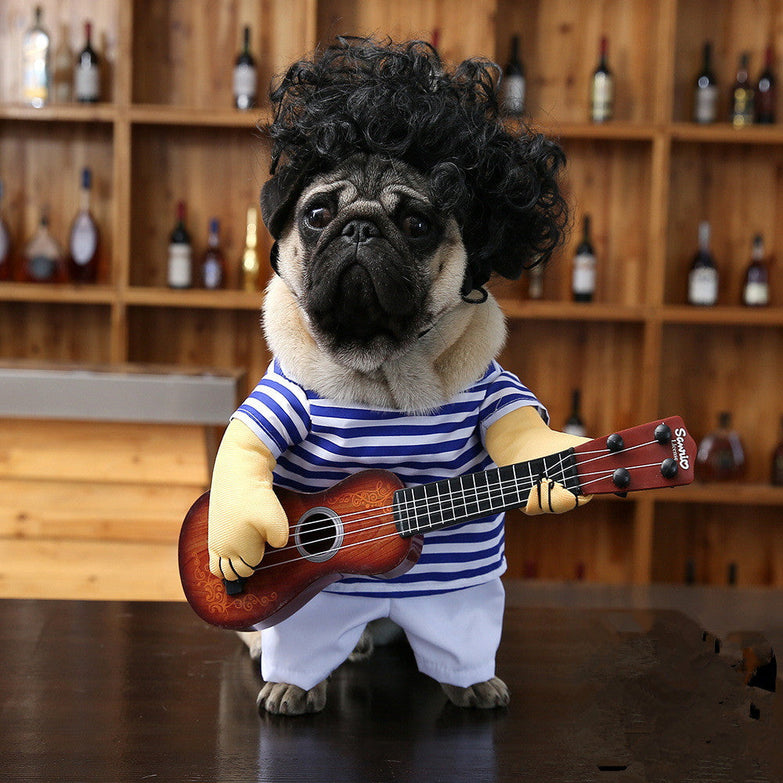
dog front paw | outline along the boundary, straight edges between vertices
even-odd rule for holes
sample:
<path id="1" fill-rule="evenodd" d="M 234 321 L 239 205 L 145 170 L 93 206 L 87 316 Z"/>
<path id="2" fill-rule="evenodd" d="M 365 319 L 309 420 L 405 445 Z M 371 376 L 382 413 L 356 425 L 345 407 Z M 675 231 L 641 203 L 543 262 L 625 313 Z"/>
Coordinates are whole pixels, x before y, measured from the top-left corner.
<path id="1" fill-rule="evenodd" d="M 290 715 L 288 716 L 319 712 L 324 708 L 326 701 L 327 680 L 326 679 L 308 691 L 297 686 L 285 683 L 265 683 L 257 697 L 257 707 L 260 713 L 264 710 L 271 714 Z"/>
<path id="2" fill-rule="evenodd" d="M 466 687 L 462 687 L 441 683 L 442 688 L 452 703 L 461 707 L 470 707 L 486 709 L 507 706 L 510 700 L 509 689 L 501 679 L 494 677 L 492 679 Z"/>

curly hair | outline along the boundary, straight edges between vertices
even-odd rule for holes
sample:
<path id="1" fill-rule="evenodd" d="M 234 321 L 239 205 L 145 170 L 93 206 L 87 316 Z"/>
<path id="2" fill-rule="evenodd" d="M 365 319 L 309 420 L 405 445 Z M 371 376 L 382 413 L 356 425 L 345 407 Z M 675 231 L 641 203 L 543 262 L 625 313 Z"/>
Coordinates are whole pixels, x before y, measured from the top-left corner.
<path id="1" fill-rule="evenodd" d="M 546 260 L 561 242 L 568 219 L 566 202 L 557 183 L 566 158 L 558 144 L 525 128 L 519 135 L 507 131 L 499 115 L 496 87 L 499 69 L 491 60 L 470 58 L 448 72 L 434 48 L 423 41 L 397 43 L 366 38 L 340 37 L 326 49 L 293 64 L 270 91 L 274 121 L 264 129 L 272 141 L 271 173 L 295 173 L 299 182 L 330 169 L 357 151 L 403 161 L 430 177 L 433 201 L 453 213 L 461 228 L 468 257 L 464 294 L 487 283 L 493 271 L 509 279 L 517 279 L 524 269 Z"/>

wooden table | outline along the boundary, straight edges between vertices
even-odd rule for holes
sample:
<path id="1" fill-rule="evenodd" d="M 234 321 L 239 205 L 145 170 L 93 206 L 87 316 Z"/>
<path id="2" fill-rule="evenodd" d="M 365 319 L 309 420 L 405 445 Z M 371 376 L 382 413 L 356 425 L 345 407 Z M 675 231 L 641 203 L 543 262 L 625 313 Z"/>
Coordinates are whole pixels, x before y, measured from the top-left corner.
<path id="1" fill-rule="evenodd" d="M 512 585 L 498 669 L 513 691 L 508 709 L 486 712 L 453 708 L 433 681 L 417 672 L 406 645 L 381 648 L 368 663 L 343 665 L 332 677 L 325 712 L 298 718 L 258 717 L 254 706 L 260 678 L 237 637 L 202 624 L 185 604 L 0 600 L 0 781 L 298 781 L 379 783 L 383 781 L 525 781 L 565 783 L 588 781 L 783 781 L 783 721 L 778 695 L 746 685 L 730 654 L 716 654 L 714 639 L 680 612 L 662 608 L 584 608 L 572 587 L 569 606 L 532 607 L 519 598 L 529 593 L 524 584 Z M 780 592 L 763 598 L 780 607 Z"/>

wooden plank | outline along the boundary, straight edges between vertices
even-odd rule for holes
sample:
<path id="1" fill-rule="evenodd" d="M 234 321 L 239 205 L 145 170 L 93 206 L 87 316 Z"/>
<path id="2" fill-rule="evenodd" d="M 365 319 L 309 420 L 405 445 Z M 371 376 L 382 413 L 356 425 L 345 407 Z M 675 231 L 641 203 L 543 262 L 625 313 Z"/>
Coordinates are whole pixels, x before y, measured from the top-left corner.
<path id="1" fill-rule="evenodd" d="M 0 477 L 18 479 L 48 479 L 54 477 L 65 480 L 100 482 L 123 482 L 144 484 L 206 486 L 208 482 L 203 431 L 202 427 L 50 421 L 5 420 L 0 431 Z"/>
<path id="2" fill-rule="evenodd" d="M 176 543 L 144 544 L 120 542 L 77 542 L 6 540 L 0 541 L 4 557 L 0 558 L 0 598 L 14 597 L 35 598 L 124 600 L 184 600 L 179 580 Z"/>
<path id="3" fill-rule="evenodd" d="M 171 543 L 177 540 L 182 520 L 190 505 L 203 490 L 202 486 L 183 486 L 86 482 L 78 481 L 0 479 L 0 539 L 32 540 L 81 540 Z"/>

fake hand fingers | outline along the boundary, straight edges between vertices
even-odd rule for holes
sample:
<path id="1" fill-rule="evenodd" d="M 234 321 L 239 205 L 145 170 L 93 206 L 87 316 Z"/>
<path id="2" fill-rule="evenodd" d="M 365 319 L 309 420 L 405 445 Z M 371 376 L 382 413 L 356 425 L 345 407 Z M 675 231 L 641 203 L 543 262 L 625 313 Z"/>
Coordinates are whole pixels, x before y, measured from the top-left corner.
<path id="1" fill-rule="evenodd" d="M 545 513 L 562 513 L 573 509 L 588 502 L 592 496 L 576 496 L 562 485 L 545 477 L 530 490 L 524 512 L 529 515 L 537 515 Z"/>

